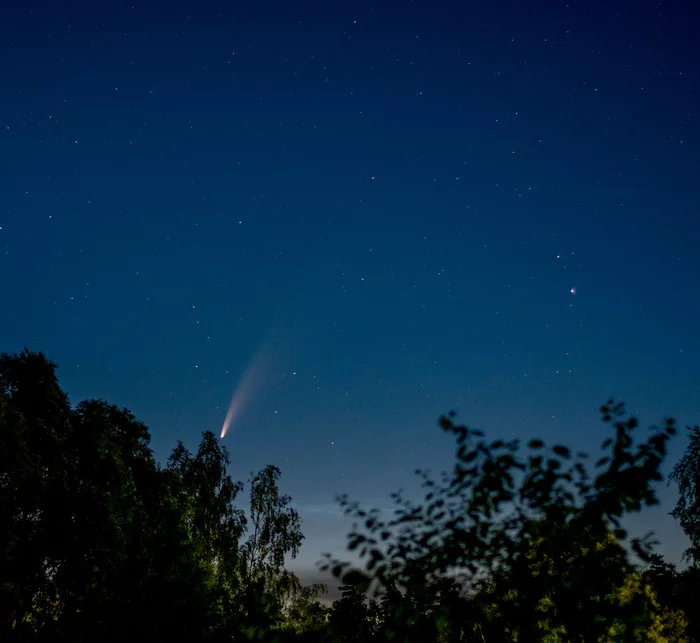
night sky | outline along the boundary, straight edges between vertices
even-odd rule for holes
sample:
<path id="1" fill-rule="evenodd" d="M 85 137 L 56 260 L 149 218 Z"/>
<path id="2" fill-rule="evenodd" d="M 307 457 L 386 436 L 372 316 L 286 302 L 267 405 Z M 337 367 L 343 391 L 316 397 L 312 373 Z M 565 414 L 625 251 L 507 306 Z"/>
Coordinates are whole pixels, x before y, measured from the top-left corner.
<path id="1" fill-rule="evenodd" d="M 301 512 L 306 542 L 293 568 L 311 575 L 323 550 L 342 555 L 350 523 L 340 516 L 333 495 L 344 492 L 373 506 L 388 507 L 391 490 L 416 487 L 414 467 L 449 468 L 455 443 L 436 426 L 439 415 L 455 409 L 458 419 L 495 437 L 537 437 L 595 451 L 606 434 L 597 409 L 610 396 L 625 401 L 645 428 L 671 414 L 683 426 L 700 422 L 700 287 L 700 118 L 700 40 L 690 3 L 635 0 L 596 2 L 287 1 L 229 2 L 20 2 L 5 5 L 0 26 L 0 351 L 40 350 L 59 365 L 58 377 L 74 403 L 95 396 L 128 408 L 151 429 L 155 456 L 163 463 L 178 438 L 195 450 L 202 430 L 220 432 L 234 389 L 243 403 L 223 441 L 232 454 L 231 475 L 241 480 L 270 462 L 282 468 L 281 486 Z M 663 488 L 664 505 L 633 522 L 641 533 L 652 528 L 675 563 L 687 542 L 670 517 L 676 488 Z M 666 471 L 687 444 L 684 432 L 673 444 Z"/>

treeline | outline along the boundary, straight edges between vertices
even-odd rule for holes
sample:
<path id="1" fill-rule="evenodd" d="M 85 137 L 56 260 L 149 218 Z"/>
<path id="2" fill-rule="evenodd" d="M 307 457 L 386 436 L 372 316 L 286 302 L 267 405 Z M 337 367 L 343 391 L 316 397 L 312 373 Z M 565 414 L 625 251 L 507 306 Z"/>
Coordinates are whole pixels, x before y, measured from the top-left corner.
<path id="1" fill-rule="evenodd" d="M 280 470 L 271 464 L 244 482 L 234 482 L 228 472 L 229 454 L 211 432 L 205 432 L 195 454 L 178 443 L 164 466 L 153 459 L 148 429 L 128 411 L 94 399 L 72 408 L 56 377 L 56 366 L 41 353 L 0 354 L 0 639 L 11 641 L 212 641 L 470 642 L 700 641 L 698 605 L 700 538 L 700 428 L 690 429 L 690 446 L 671 474 L 680 491 L 674 515 L 691 540 L 687 568 L 681 572 L 654 553 L 650 538 L 630 538 L 621 525 L 625 516 L 657 503 L 655 491 L 668 440 L 676 433 L 673 420 L 635 440 L 637 421 L 612 401 L 602 408 L 603 419 L 612 429 L 601 458 L 590 464 L 586 455 L 534 440 L 524 446 L 518 441 L 486 441 L 480 432 L 457 424 L 452 416 L 440 418 L 441 427 L 457 439 L 455 466 L 436 480 L 422 471 L 425 499 L 417 504 L 393 494 L 397 510 L 389 519 L 340 496 L 339 503 L 357 520 L 347 544 L 365 561 L 362 570 L 327 555 L 322 567 L 341 583 L 342 596 L 329 607 L 322 605 L 323 585 L 304 586 L 285 566 L 285 558 L 297 554 L 303 538 L 299 516 L 279 488 Z"/>

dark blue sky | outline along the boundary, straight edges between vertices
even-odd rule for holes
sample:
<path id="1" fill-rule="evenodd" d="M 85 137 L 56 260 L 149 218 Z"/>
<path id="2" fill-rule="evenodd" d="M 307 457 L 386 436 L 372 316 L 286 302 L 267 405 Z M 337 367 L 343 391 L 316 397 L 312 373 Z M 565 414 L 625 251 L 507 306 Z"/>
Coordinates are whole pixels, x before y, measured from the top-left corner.
<path id="1" fill-rule="evenodd" d="M 5 8 L 0 29 L 0 266 L 2 278 L 1 351 L 42 350 L 59 365 L 59 375 L 73 402 L 96 396 L 130 409 L 151 428 L 156 455 L 163 461 L 178 438 L 194 449 L 202 430 L 220 431 L 232 393 L 256 354 L 267 355 L 248 384 L 247 403 L 226 437 L 236 480 L 271 462 L 283 470 L 282 485 L 302 513 L 307 541 L 295 567 L 311 569 L 323 550 L 341 554 L 348 526 L 335 511 L 335 492 L 385 507 L 396 487 L 414 487 L 414 467 L 447 468 L 454 447 L 436 426 L 437 416 L 454 408 L 461 420 L 495 437 L 536 436 L 594 450 L 605 436 L 596 410 L 609 395 L 625 401 L 646 426 L 672 414 L 684 425 L 700 422 L 699 290 L 700 40 L 688 2 L 560 2 L 140 2 L 127 3 L 21 2 Z M 637 521 L 640 530 L 655 529 L 672 561 L 677 559 L 686 542 L 667 514 L 675 494 L 669 488 L 664 506 Z M 686 441 L 682 435 L 674 445 L 668 463 L 676 462 Z"/>

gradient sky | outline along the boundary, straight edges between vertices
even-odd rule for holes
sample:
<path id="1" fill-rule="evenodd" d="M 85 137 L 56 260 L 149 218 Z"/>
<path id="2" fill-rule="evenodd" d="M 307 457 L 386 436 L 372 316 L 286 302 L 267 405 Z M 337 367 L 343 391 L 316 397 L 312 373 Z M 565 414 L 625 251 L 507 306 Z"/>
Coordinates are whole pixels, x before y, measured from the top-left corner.
<path id="1" fill-rule="evenodd" d="M 387 506 L 391 490 L 415 487 L 414 467 L 447 468 L 452 464 L 453 442 L 436 427 L 437 416 L 454 408 L 460 420 L 494 437 L 535 436 L 594 451 L 605 436 L 597 408 L 610 396 L 626 401 L 645 427 L 671 414 L 683 425 L 700 423 L 700 286 L 700 155 L 700 37 L 688 3 L 634 0 L 595 2 L 292 1 L 210 2 L 23 2 L 5 6 L 0 25 L 0 265 L 1 277 L 0 351 L 41 350 L 59 364 L 59 378 L 73 402 L 96 396 L 130 409 L 151 428 L 155 455 L 163 462 L 179 438 L 194 450 L 204 429 L 219 433 L 233 392 L 249 368 L 243 405 L 224 441 L 231 452 L 234 480 L 271 462 L 282 469 L 281 485 L 301 512 L 306 541 L 294 568 L 310 572 L 323 551 L 342 554 L 349 523 L 339 516 L 333 497 L 341 491 L 373 505 Z M 639 531 L 655 529 L 670 560 L 677 561 L 687 542 L 670 517 L 675 490 L 668 488 L 663 506 L 636 521 Z M 669 466 L 681 455 L 686 439 L 682 434 L 672 446 Z"/>

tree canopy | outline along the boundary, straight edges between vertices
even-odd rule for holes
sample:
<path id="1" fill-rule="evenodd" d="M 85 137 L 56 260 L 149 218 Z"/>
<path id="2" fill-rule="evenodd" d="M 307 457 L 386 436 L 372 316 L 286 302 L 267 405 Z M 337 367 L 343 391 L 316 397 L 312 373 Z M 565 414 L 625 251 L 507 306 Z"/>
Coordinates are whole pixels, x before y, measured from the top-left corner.
<path id="1" fill-rule="evenodd" d="M 134 635 L 156 641 L 205 641 L 432 642 L 507 641 L 553 643 L 633 641 L 675 642 L 700 641 L 698 552 L 700 548 L 700 428 L 690 429 L 688 448 L 671 475 L 680 492 L 674 515 L 690 539 L 689 568 L 679 571 L 654 551 L 650 536 L 629 536 L 622 525 L 625 517 L 657 503 L 656 489 L 669 440 L 676 432 L 673 419 L 641 436 L 635 417 L 611 399 L 600 411 L 611 432 L 598 459 L 538 440 L 487 440 L 482 432 L 457 423 L 453 414 L 440 418 L 440 427 L 457 441 L 454 466 L 437 479 L 419 470 L 426 496 L 417 502 L 393 493 L 396 512 L 389 518 L 339 495 L 339 503 L 357 522 L 348 537 L 348 548 L 360 554 L 360 569 L 328 554 L 322 564 L 340 584 L 340 597 L 331 605 L 323 604 L 324 584 L 305 586 L 285 565 L 303 544 L 302 521 L 290 498 L 280 491 L 281 470 L 271 464 L 239 483 L 230 476 L 230 454 L 212 432 L 204 432 L 194 452 L 179 441 L 163 466 L 152 455 L 148 428 L 125 409 L 94 399 L 72 406 L 57 381 L 56 366 L 42 354 L 26 351 L 0 355 L 0 639 L 11 641 L 117 641 Z"/>
<path id="2" fill-rule="evenodd" d="M 245 485 L 232 480 L 228 472 L 229 454 L 211 432 L 205 432 L 194 456 L 178 442 L 164 468 L 156 462 L 149 447 L 150 433 L 130 412 L 99 400 L 88 400 L 72 408 L 57 381 L 54 364 L 41 354 L 25 351 L 17 355 L 0 355 L 0 524 L 0 638 L 24 639 L 33 634 L 49 640 L 118 640 L 136 631 L 155 639 L 181 640 L 185 637 L 233 636 L 258 623 L 261 604 L 268 603 L 267 617 L 282 610 L 282 596 L 277 592 L 285 555 L 296 553 L 302 538 L 299 518 L 277 486 L 281 471 L 270 465 L 252 478 L 250 516 L 233 504 Z M 254 570 L 272 581 L 256 589 L 255 599 L 243 600 L 250 587 L 250 543 L 255 543 Z M 257 528 L 247 536 L 249 522 Z"/>
<path id="3" fill-rule="evenodd" d="M 589 471 L 586 453 L 573 453 L 564 445 L 547 446 L 539 439 L 530 440 L 523 457 L 520 441 L 485 440 L 482 432 L 455 423 L 453 415 L 441 418 L 441 427 L 457 439 L 456 466 L 438 482 L 419 470 L 426 493 L 424 503 L 415 504 L 394 493 L 396 516 L 384 521 L 377 510 L 366 511 L 343 495 L 339 501 L 358 521 L 348 543 L 366 561 L 364 570 L 350 568 L 349 564 L 329 557 L 325 567 L 345 582 L 380 593 L 391 587 L 401 588 L 414 602 L 408 613 L 405 599 L 403 621 L 412 608 L 416 631 L 405 633 L 404 640 L 422 640 L 426 614 L 433 616 L 435 632 L 466 632 L 493 640 L 528 640 L 598 641 L 628 636 L 630 627 L 646 636 L 663 629 L 663 613 L 651 590 L 638 582 L 627 550 L 622 545 L 628 537 L 621 525 L 624 515 L 658 503 L 653 484 L 661 479 L 660 466 L 666 453 L 666 442 L 676 433 L 673 420 L 668 419 L 663 429 L 653 429 L 648 439 L 634 442 L 637 419 L 626 415 L 624 406 L 611 400 L 601 409 L 604 422 L 612 424 L 615 433 L 602 444 L 603 455 Z M 464 600 L 451 602 L 440 600 L 447 577 L 457 581 Z M 628 547 L 648 561 L 652 550 L 648 538 L 629 538 Z"/>

